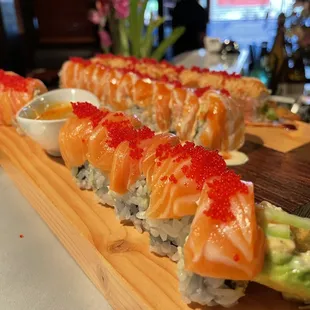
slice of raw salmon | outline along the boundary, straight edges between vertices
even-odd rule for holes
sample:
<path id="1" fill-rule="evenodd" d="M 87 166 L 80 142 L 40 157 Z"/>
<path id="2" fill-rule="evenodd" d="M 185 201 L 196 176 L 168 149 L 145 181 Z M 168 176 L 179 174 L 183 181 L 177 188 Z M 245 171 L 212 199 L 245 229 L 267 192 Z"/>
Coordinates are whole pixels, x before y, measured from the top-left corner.
<path id="1" fill-rule="evenodd" d="M 191 140 L 192 140 L 195 135 L 196 127 L 197 117 L 196 117 L 199 110 L 199 103 L 198 98 L 195 93 L 188 91 L 187 94 L 186 98 L 183 104 L 182 115 L 181 113 L 180 121 L 177 126 L 176 128 L 176 132 L 182 141 Z"/>
<path id="2" fill-rule="evenodd" d="M 199 198 L 200 192 L 197 188 L 197 184 L 193 180 L 186 178 L 182 170 L 182 167 L 189 164 L 190 160 L 191 159 L 181 160 L 175 163 L 174 158 L 169 158 L 163 161 L 162 161 L 160 166 L 155 165 L 153 171 L 153 179 L 150 188 L 150 203 L 147 212 L 147 216 L 150 218 L 168 219 L 179 218 L 189 215 L 194 215 L 197 208 L 197 201 Z"/>
<path id="3" fill-rule="evenodd" d="M 133 159 L 130 155 L 131 150 L 129 146 L 129 141 L 124 141 L 114 150 L 112 166 L 110 176 L 110 189 L 120 194 L 126 193 L 130 187 L 132 185 L 138 180 L 141 174 L 139 167 L 139 160 Z"/>
<path id="4" fill-rule="evenodd" d="M 87 158 L 90 163 L 95 167 L 99 169 L 104 172 L 109 174 L 112 168 L 115 147 L 111 146 L 106 142 L 112 139 L 110 139 L 108 130 L 105 124 L 105 122 L 113 123 L 121 125 L 128 122 L 135 128 L 141 127 L 141 122 L 135 117 L 126 116 L 122 113 L 109 113 L 97 127 L 93 131 L 89 138 L 88 145 L 88 149 Z M 122 138 L 127 138 L 125 137 L 119 137 Z"/>
<path id="5" fill-rule="evenodd" d="M 156 150 L 159 145 L 163 145 L 167 144 L 171 145 L 175 145 L 179 143 L 179 141 L 178 137 L 172 134 L 168 133 L 164 133 L 162 134 L 158 134 L 153 137 L 151 143 L 148 142 L 150 141 L 146 141 L 146 144 L 144 148 L 144 154 L 143 158 L 141 162 L 141 170 L 143 174 L 146 178 L 148 184 L 151 184 L 153 179 L 153 172 L 155 165 L 156 154 Z"/>
<path id="6" fill-rule="evenodd" d="M 121 110 L 125 110 L 132 107 L 133 103 L 133 89 L 135 82 L 136 78 L 135 75 L 130 72 L 124 74 L 123 75 L 120 80 L 119 85 L 116 96 L 116 99 L 118 103 L 120 111 Z"/>
<path id="7" fill-rule="evenodd" d="M 87 159 L 88 149 L 88 141 L 93 131 L 93 126 L 91 121 L 89 118 L 81 119 L 75 116 L 74 116 L 67 120 L 67 121 L 61 129 L 59 136 L 59 144 L 61 153 L 67 167 L 69 168 L 78 167 L 83 165 Z"/>
<path id="8" fill-rule="evenodd" d="M 172 89 L 163 83 L 158 83 L 157 86 L 157 99 L 154 103 L 155 107 L 155 116 L 158 129 L 162 132 L 168 132 L 170 128 L 171 124 L 171 111 L 169 105 L 171 98 Z"/>
<path id="9" fill-rule="evenodd" d="M 63 64 L 61 69 L 59 73 L 60 83 L 60 87 L 65 88 L 72 88 L 76 87 L 76 86 L 74 78 L 75 66 L 76 68 L 77 64 L 73 62 L 68 60 Z"/>
<path id="10" fill-rule="evenodd" d="M 140 107 L 146 109 L 152 107 L 153 103 L 153 99 L 155 83 L 153 82 L 149 79 L 143 79 L 139 78 L 136 82 L 134 86 L 134 91 L 133 95 L 134 95 L 133 99 L 136 104 Z"/>
<path id="11" fill-rule="evenodd" d="M 72 103 L 72 106 L 74 115 L 68 119 L 60 131 L 59 140 L 60 150 L 66 165 L 71 168 L 83 165 L 88 158 L 89 142 L 90 137 L 105 117 L 109 117 L 109 112 L 106 110 L 101 110 L 89 103 L 85 102 L 81 103 Z"/>
<path id="12" fill-rule="evenodd" d="M 171 117 L 172 119 L 170 130 L 175 132 L 179 131 L 182 125 L 181 121 L 183 109 L 183 105 L 186 99 L 187 94 L 187 90 L 184 88 L 174 88 L 172 92 L 172 94 L 170 102 L 169 102 L 172 115 Z"/>
<path id="13" fill-rule="evenodd" d="M 263 266 L 264 256 L 264 234 L 256 222 L 253 187 L 253 184 L 243 182 L 233 176 L 233 172 L 224 173 L 223 177 L 216 180 L 212 183 L 206 184 L 202 192 L 198 203 L 199 207 L 193 221 L 190 233 L 184 248 L 185 268 L 190 271 L 205 277 L 209 277 L 236 280 L 251 280 L 260 272 Z"/>
<path id="14" fill-rule="evenodd" d="M 13 72 L 6 72 L 0 69 L 0 124 L 11 125 L 15 118 L 16 113 L 25 105 L 33 99 L 34 97 L 47 91 L 46 87 L 40 80 L 31 78 L 25 78 L 20 76 Z"/>

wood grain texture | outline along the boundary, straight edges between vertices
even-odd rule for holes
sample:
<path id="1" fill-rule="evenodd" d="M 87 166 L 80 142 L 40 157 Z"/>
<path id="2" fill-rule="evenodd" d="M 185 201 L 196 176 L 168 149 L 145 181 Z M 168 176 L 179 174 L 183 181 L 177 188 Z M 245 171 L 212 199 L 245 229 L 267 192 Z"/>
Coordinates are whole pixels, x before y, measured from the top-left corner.
<path id="1" fill-rule="evenodd" d="M 246 132 L 248 135 L 247 140 L 253 142 L 257 144 L 263 144 L 265 147 L 273 149 L 280 152 L 286 153 L 305 144 L 310 143 L 310 124 L 304 123 L 305 122 L 296 121 L 295 123 L 298 130 L 287 130 L 283 128 L 261 127 L 256 127 L 246 126 Z"/>
<path id="2" fill-rule="evenodd" d="M 162 309 L 196 309 L 195 305 L 190 307 L 183 303 L 179 294 L 176 272 L 176 265 L 168 259 L 159 257 L 149 252 L 148 245 L 148 234 L 139 234 L 133 227 L 121 225 L 115 217 L 113 209 L 98 205 L 93 193 L 79 190 L 73 181 L 69 172 L 60 160 L 52 159 L 42 151 L 40 147 L 25 137 L 21 137 L 11 128 L 0 127 L 0 163 L 22 193 L 39 214 L 92 281 L 103 294 L 115 309 Z M 282 300 L 280 294 L 258 285 L 251 284 L 246 297 L 233 309 L 242 310 L 248 310 L 279 309 L 284 310 L 297 309 L 297 305 Z"/>
<path id="3" fill-rule="evenodd" d="M 249 156 L 249 161 L 244 165 L 232 168 L 246 180 L 254 182 L 255 198 L 259 202 L 266 200 L 288 211 L 293 213 L 295 209 L 299 208 L 310 201 L 310 144 L 290 152 L 286 153 L 279 152 L 251 142 L 247 141 L 241 150 Z"/>

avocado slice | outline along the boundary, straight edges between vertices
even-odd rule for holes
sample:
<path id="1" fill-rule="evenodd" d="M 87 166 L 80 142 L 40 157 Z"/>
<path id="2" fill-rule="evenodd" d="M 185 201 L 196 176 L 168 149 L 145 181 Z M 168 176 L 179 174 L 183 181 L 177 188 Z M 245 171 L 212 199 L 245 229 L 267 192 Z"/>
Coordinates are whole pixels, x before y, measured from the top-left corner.
<path id="1" fill-rule="evenodd" d="M 279 209 L 267 202 L 257 205 L 256 211 L 258 223 L 265 232 L 266 240 L 266 245 L 265 249 L 266 253 L 263 270 L 254 280 L 256 282 L 281 292 L 286 299 L 300 301 L 306 303 L 310 303 L 310 219 L 302 218 L 288 214 L 280 208 Z"/>

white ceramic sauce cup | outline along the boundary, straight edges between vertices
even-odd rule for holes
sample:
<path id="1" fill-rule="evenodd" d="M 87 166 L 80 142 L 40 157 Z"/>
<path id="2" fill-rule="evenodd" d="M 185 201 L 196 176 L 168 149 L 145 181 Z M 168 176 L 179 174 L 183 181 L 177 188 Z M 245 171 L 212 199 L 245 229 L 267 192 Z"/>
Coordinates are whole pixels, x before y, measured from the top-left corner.
<path id="1" fill-rule="evenodd" d="M 17 112 L 16 117 L 19 126 L 24 133 L 37 143 L 49 154 L 53 156 L 60 156 L 59 144 L 58 139 L 60 130 L 68 118 L 52 120 L 41 120 L 35 119 L 37 115 L 41 114 L 50 108 L 53 104 L 61 102 L 88 102 L 98 107 L 100 106 L 100 101 L 95 95 L 88 91 L 79 89 L 69 89 L 59 89 L 47 92 L 35 98 Z"/>

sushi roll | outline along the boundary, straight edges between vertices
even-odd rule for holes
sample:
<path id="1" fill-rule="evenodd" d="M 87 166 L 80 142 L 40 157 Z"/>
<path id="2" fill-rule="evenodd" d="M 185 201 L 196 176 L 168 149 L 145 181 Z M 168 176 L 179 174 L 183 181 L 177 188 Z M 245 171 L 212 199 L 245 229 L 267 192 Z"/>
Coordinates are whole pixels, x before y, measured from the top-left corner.
<path id="1" fill-rule="evenodd" d="M 94 190 L 102 202 L 114 207 L 118 219 L 131 221 L 139 232 L 148 231 L 150 236 L 150 250 L 160 255 L 169 257 L 177 263 L 180 290 L 186 303 L 197 303 L 210 306 L 219 305 L 226 307 L 234 305 L 244 294 L 249 281 L 257 282 L 281 292 L 285 298 L 310 304 L 310 232 L 310 220 L 290 215 L 266 202 L 255 206 L 253 183 L 241 181 L 239 176 L 227 168 L 225 162 L 216 151 L 209 151 L 191 142 L 182 143 L 174 134 L 156 134 L 135 118 L 106 110 L 100 110 L 87 103 L 74 103 L 73 108 L 74 116 L 69 119 L 61 130 L 59 140 L 62 155 L 67 166 L 72 169 L 75 178 L 81 188 Z"/>
<path id="2" fill-rule="evenodd" d="M 178 263 L 178 273 L 180 284 L 180 290 L 187 303 L 196 302 L 203 305 L 214 306 L 212 305 L 232 306 L 243 296 L 247 281 L 253 280 L 263 268 L 265 239 L 262 229 L 257 225 L 254 200 L 253 187 L 251 183 L 242 182 L 234 172 L 226 170 L 210 181 L 205 183 L 198 201 L 198 208 L 184 247 L 179 247 L 180 259 Z"/>
<path id="3" fill-rule="evenodd" d="M 176 262 L 179 258 L 177 250 L 178 246 L 183 246 L 186 237 L 189 231 L 192 220 L 197 208 L 197 202 L 200 196 L 202 187 L 201 181 L 207 178 L 213 179 L 219 172 L 226 170 L 226 164 L 216 151 L 206 151 L 204 148 L 197 146 L 190 142 L 183 144 L 178 144 L 174 145 L 162 144 L 157 147 L 152 160 L 145 156 L 146 160 L 142 161 L 143 166 L 141 171 L 146 178 L 147 187 L 150 199 L 148 207 L 145 212 L 141 212 L 136 215 L 144 220 L 144 227 L 150 233 L 151 247 L 152 252 L 169 257 Z"/>
<path id="4" fill-rule="evenodd" d="M 93 185 L 91 173 L 93 170 L 90 166 L 88 160 L 88 141 L 94 130 L 99 124 L 109 113 L 107 110 L 100 110 L 88 103 L 79 103 L 80 110 L 78 109 L 76 104 L 72 104 L 74 116 L 70 117 L 61 129 L 59 137 L 59 141 L 60 151 L 65 164 L 70 170 L 78 185 L 82 189 L 93 189 Z M 79 112 L 83 109 L 83 113 Z"/>
<path id="5" fill-rule="evenodd" d="M 62 128 L 60 132 L 59 141 L 61 153 L 66 165 L 70 168 L 73 175 L 80 188 L 94 190 L 103 204 L 107 204 L 114 207 L 117 217 L 121 220 L 128 220 L 132 222 L 140 232 L 142 229 L 141 220 L 136 217 L 139 208 L 144 209 L 148 199 L 145 187 L 145 180 L 141 175 L 140 171 L 143 148 L 150 144 L 154 133 L 148 128 L 142 125 L 140 121 L 133 117 L 127 116 L 122 113 L 115 113 L 104 110 L 100 110 L 88 103 L 78 103 L 73 105 L 74 117 L 70 118 Z M 167 142 L 171 137 L 163 135 L 161 139 L 158 138 L 158 143 Z"/>
<path id="6" fill-rule="evenodd" d="M 137 59 L 133 57 L 129 57 L 117 56 L 109 54 L 101 54 L 89 60 L 94 63 L 100 63 L 107 67 L 124 69 L 125 68 L 130 68 L 141 74 L 148 74 L 152 79 L 159 80 L 164 77 L 171 82 L 179 82 L 183 85 L 192 88 L 197 88 L 212 87 L 216 89 L 220 89 L 225 88 L 231 93 L 233 97 L 237 99 L 264 100 L 269 94 L 265 85 L 258 79 L 247 77 L 243 77 L 237 73 L 230 74 L 224 71 L 219 72 L 195 67 L 189 68 L 185 68 L 181 66 L 174 66 L 164 61 L 160 62 L 150 59 Z"/>
<path id="7" fill-rule="evenodd" d="M 203 305 L 213 305 L 232 306 L 244 295 L 248 281 L 256 282 L 281 292 L 285 299 L 301 302 L 305 304 L 310 304 L 310 283 L 309 279 L 310 271 L 310 220 L 289 214 L 267 202 L 254 205 L 253 183 L 241 181 L 232 171 L 226 171 L 220 177 L 205 185 L 198 202 L 198 208 L 194 218 L 184 246 L 178 248 L 180 258 L 178 262 L 178 274 L 181 294 L 187 303 L 196 302 Z"/>
<path id="8" fill-rule="evenodd" d="M 25 78 L 18 75 L 16 73 L 0 70 L 0 125 L 2 124 L 10 126 L 10 125 L 15 124 L 15 116 L 18 111 L 26 104 L 31 101 L 34 97 L 43 93 L 47 91 L 46 87 L 40 80 L 31 78 Z"/>
<path id="9" fill-rule="evenodd" d="M 84 88 L 96 94 L 104 107 L 112 111 L 124 111 L 127 115 L 137 116 L 142 123 L 157 133 L 174 133 L 183 141 L 192 141 L 209 149 L 217 149 L 224 152 L 239 149 L 244 143 L 245 128 L 243 113 L 243 106 L 234 100 L 225 89 L 218 91 L 208 87 L 193 89 L 182 86 L 181 82 L 171 82 L 165 78 L 155 80 L 132 69 L 104 67 L 104 65 L 77 58 L 72 58 L 63 65 L 60 74 L 61 87 L 71 87 Z"/>

